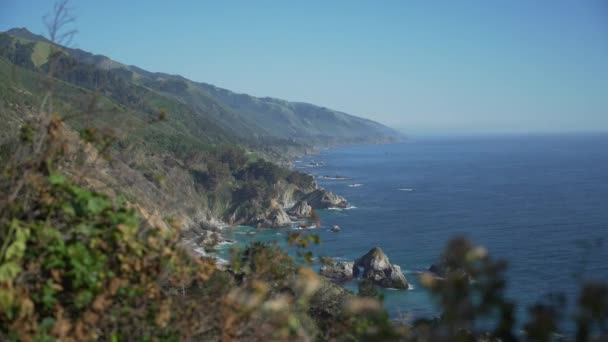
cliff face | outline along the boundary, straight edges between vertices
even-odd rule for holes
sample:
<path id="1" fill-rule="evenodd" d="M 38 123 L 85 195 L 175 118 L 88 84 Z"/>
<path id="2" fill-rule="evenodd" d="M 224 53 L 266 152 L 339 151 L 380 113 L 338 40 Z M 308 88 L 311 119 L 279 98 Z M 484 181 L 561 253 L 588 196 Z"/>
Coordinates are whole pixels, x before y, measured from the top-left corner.
<path id="1" fill-rule="evenodd" d="M 299 186 L 295 184 L 282 181 L 273 185 L 273 190 L 269 195 L 270 197 L 265 198 L 260 201 L 249 201 L 237 203 L 233 206 L 228 214 L 227 222 L 234 224 L 246 225 L 263 228 L 275 228 L 291 226 L 300 221 L 309 221 L 307 225 L 314 224 L 313 210 L 317 209 L 344 208 L 348 206 L 348 202 L 342 197 L 332 193 L 312 182 L 306 186 Z"/>

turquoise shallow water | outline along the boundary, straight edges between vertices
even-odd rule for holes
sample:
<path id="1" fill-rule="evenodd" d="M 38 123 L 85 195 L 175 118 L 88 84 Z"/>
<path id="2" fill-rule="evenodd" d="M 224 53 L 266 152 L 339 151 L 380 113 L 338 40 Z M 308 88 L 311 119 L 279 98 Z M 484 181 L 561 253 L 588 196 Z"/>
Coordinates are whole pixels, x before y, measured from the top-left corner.
<path id="1" fill-rule="evenodd" d="M 493 256 L 506 259 L 509 263 L 508 296 L 516 300 L 521 313 L 544 294 L 558 292 L 566 294 L 570 303 L 574 302 L 581 280 L 593 278 L 608 281 L 608 152 L 608 135 L 558 135 L 552 136 L 496 136 L 492 137 L 413 139 L 401 144 L 347 147 L 325 150 L 319 155 L 301 159 L 295 166 L 304 165 L 312 160 L 322 162 L 324 166 L 300 170 L 318 175 L 339 175 L 349 177 L 344 180 L 318 179 L 321 185 L 347 198 L 356 207 L 350 210 L 320 212 L 323 228 L 316 230 L 323 242 L 314 252 L 350 261 L 362 255 L 374 246 L 381 246 L 392 262 L 400 265 L 415 288 L 409 291 L 385 290 L 385 305 L 393 317 L 410 315 L 426 316 L 438 313 L 431 299 L 418 283 L 416 273 L 434 263 L 451 236 L 464 235 L 487 248 Z M 255 234 L 245 235 L 246 239 L 283 240 L 284 231 L 254 230 Z M 336 224 L 342 226 L 342 233 L 332 233 L 327 229 Z M 598 245 L 592 248 L 584 246 L 588 241 Z"/>

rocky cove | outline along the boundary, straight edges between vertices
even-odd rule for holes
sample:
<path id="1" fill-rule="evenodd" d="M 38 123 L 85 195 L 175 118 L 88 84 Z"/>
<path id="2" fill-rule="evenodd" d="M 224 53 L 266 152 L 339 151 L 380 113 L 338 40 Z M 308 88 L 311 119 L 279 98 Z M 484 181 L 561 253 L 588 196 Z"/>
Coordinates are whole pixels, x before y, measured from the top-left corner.
<path id="1" fill-rule="evenodd" d="M 321 228 L 314 210 L 341 210 L 349 208 L 349 203 L 345 198 L 315 184 L 313 191 L 304 192 L 289 186 L 281 188 L 285 190 L 276 198 L 270 199 L 268 207 L 257 211 L 255 215 L 243 216 L 233 213 L 230 217 L 228 222 L 217 221 L 209 222 L 203 222 L 187 231 L 185 235 L 186 245 L 201 255 L 216 256 L 219 265 L 227 262 L 220 257 L 217 251 L 218 246 L 239 243 L 244 246 L 251 240 L 244 240 L 242 236 L 252 236 L 261 230 L 278 232 L 274 235 L 282 235 L 285 229 L 310 229 Z M 383 252 L 381 248 L 376 246 L 354 261 L 342 261 L 324 260 L 317 273 L 339 286 L 348 282 L 357 281 L 370 281 L 376 286 L 393 289 L 407 290 L 410 286 L 399 265 L 390 263 L 388 256 Z M 239 231 L 233 236 L 227 236 L 226 232 L 230 227 L 235 228 L 240 226 L 253 228 L 249 230 Z M 329 230 L 335 232 L 341 231 L 337 225 Z"/>
<path id="2" fill-rule="evenodd" d="M 188 245 L 200 248 L 211 250 L 219 244 L 234 241 L 228 240 L 223 236 L 222 231 L 227 227 L 245 226 L 263 229 L 290 228 L 316 228 L 318 223 L 315 217 L 315 210 L 339 209 L 347 209 L 350 203 L 344 198 L 314 184 L 314 189 L 307 193 L 288 184 L 277 184 L 276 188 L 283 190 L 278 196 L 259 204 L 245 203 L 241 205 L 224 221 L 217 219 L 205 220 L 191 226 L 184 231 L 184 237 Z M 248 205 L 248 210 L 241 209 Z"/>

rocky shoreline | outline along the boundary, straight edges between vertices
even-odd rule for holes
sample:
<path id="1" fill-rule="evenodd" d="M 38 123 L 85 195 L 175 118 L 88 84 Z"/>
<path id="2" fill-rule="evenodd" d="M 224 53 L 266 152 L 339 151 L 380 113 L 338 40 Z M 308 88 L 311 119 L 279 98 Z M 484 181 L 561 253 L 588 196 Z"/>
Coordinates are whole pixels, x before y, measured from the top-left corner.
<path id="1" fill-rule="evenodd" d="M 185 239 L 186 243 L 191 246 L 195 246 L 194 250 L 201 255 L 208 255 L 218 245 L 224 243 L 232 243 L 236 241 L 229 240 L 222 234 L 222 230 L 227 227 L 241 225 L 264 229 L 289 228 L 314 228 L 320 226 L 314 210 L 343 209 L 349 208 L 349 203 L 345 198 L 319 186 L 315 181 L 314 186 L 307 191 L 278 184 L 276 189 L 281 193 L 275 198 L 270 200 L 267 208 L 258 211 L 252 215 L 239 215 L 236 211 L 229 217 L 228 222 L 217 220 L 209 222 L 202 222 L 197 226 L 190 229 Z M 374 247 L 365 254 L 353 261 L 329 262 L 321 267 L 319 274 L 337 285 L 354 280 L 361 281 L 368 280 L 378 287 L 397 289 L 408 289 L 409 283 L 403 274 L 399 265 L 391 264 L 389 258 L 380 247 Z M 311 163 L 308 167 L 318 167 L 325 164 L 319 163 Z M 336 226 L 331 231 L 338 232 L 342 229 Z"/>
<path id="2" fill-rule="evenodd" d="M 343 197 L 316 185 L 313 190 L 307 193 L 295 192 L 288 196 L 284 195 L 279 200 L 271 200 L 270 206 L 254 215 L 238 218 L 234 213 L 231 217 L 230 223 L 217 220 L 202 221 L 186 230 L 183 235 L 186 243 L 197 247 L 200 255 L 204 251 L 208 251 L 221 243 L 229 242 L 222 234 L 222 230 L 227 227 L 240 225 L 266 229 L 298 227 L 303 228 L 313 228 L 319 225 L 314 210 L 341 209 L 349 207 L 348 201 Z"/>

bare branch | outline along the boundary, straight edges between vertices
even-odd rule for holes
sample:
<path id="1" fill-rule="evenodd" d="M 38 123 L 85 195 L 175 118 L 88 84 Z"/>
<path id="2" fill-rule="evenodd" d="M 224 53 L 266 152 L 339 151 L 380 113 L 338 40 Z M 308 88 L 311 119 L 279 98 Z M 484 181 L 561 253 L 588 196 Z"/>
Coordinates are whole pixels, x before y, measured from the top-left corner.
<path id="1" fill-rule="evenodd" d="M 72 14 L 73 9 L 70 5 L 70 0 L 61 0 L 55 4 L 54 9 L 52 13 L 44 17 L 44 23 L 46 27 L 49 38 L 53 43 L 66 46 L 71 43 L 73 37 L 78 31 L 73 29 L 65 31 L 67 25 L 74 23 L 76 19 Z"/>

